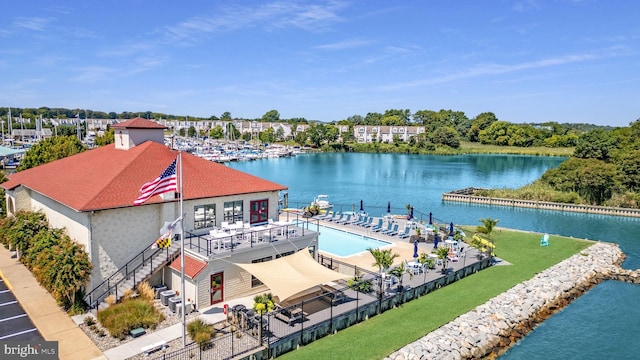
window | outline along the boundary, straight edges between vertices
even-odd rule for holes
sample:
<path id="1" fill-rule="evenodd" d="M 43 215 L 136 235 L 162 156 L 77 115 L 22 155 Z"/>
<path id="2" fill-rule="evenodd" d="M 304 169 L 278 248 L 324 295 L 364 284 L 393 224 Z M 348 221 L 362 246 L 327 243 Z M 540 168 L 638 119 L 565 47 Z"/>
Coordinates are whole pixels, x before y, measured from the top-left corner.
<path id="1" fill-rule="evenodd" d="M 263 282 L 262 282 L 257 278 L 253 275 L 251 275 L 251 287 L 255 287 L 258 286 L 263 285 Z M 252 260 L 251 263 L 258 263 L 270 261 L 273 259 L 272 256 L 268 256 L 263 258 Z"/>
<path id="2" fill-rule="evenodd" d="M 214 227 L 216 223 L 216 217 L 215 204 L 211 204 L 209 205 L 202 205 L 194 206 L 194 229 L 197 230 L 197 229 L 210 228 Z"/>
<path id="3" fill-rule="evenodd" d="M 237 221 L 244 221 L 243 214 L 243 201 L 238 201 L 224 202 L 224 217 L 223 221 L 231 223 L 235 223 Z"/>

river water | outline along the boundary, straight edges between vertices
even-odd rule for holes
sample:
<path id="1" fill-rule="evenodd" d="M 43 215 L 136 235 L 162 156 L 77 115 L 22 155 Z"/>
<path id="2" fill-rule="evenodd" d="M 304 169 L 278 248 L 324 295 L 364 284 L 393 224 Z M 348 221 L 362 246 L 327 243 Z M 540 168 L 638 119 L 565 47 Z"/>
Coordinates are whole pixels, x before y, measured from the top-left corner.
<path id="1" fill-rule="evenodd" d="M 633 269 L 640 267 L 640 219 L 493 206 L 442 201 L 442 193 L 467 187 L 514 188 L 530 183 L 541 176 L 549 168 L 557 167 L 565 158 L 509 155 L 474 155 L 440 156 L 393 154 L 328 153 L 324 154 L 306 154 L 293 157 L 229 163 L 228 166 L 287 186 L 289 207 L 302 207 L 307 205 L 319 194 L 328 194 L 336 210 L 359 210 L 361 199 L 365 210 L 373 215 L 386 213 L 389 203 L 393 214 L 407 214 L 406 203 L 414 207 L 414 216 L 425 219 L 432 213 L 433 218 L 440 223 L 453 223 L 463 225 L 480 225 L 479 219 L 490 217 L 499 220 L 498 227 L 510 228 L 618 243 L 628 257 L 622 267 Z M 517 346 L 507 352 L 501 359 L 565 359 L 638 358 L 637 335 L 640 331 L 640 312 L 631 305 L 640 295 L 640 286 L 610 281 L 599 285 L 534 330 Z"/>

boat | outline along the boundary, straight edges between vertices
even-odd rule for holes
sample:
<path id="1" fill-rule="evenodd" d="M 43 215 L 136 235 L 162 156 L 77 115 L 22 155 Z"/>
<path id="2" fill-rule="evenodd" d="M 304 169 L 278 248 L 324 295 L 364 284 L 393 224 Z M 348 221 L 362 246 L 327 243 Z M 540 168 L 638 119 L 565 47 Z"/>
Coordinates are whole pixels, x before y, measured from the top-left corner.
<path id="1" fill-rule="evenodd" d="M 321 194 L 322 195 L 317 195 L 316 197 L 311 204 L 313 207 L 313 205 L 318 206 L 320 210 L 327 210 L 332 208 L 333 206 L 329 201 L 329 197 L 330 196 Z"/>

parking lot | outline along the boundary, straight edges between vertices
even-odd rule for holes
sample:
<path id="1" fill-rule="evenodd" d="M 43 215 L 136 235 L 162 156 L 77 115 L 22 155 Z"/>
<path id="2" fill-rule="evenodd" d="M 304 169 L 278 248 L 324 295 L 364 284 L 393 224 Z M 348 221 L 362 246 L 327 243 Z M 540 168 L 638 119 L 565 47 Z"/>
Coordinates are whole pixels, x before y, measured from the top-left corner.
<path id="1" fill-rule="evenodd" d="M 34 325 L 5 282 L 4 279 L 0 278 L 0 341 L 44 341 L 43 337 Z"/>

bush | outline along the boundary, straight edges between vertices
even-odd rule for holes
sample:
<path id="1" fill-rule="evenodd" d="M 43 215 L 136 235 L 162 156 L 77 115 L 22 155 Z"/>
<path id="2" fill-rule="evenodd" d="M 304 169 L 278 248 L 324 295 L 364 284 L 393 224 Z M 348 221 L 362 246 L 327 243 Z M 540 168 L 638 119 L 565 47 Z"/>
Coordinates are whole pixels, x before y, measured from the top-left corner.
<path id="1" fill-rule="evenodd" d="M 132 299 L 113 305 L 98 313 L 98 320 L 109 332 L 113 336 L 120 339 L 124 339 L 131 329 L 142 327 L 146 329 L 150 328 L 154 329 L 158 324 L 164 320 L 164 315 L 159 312 L 152 303 L 147 300 L 141 299 Z"/>
<path id="2" fill-rule="evenodd" d="M 253 309 L 260 315 L 270 311 L 274 309 L 275 305 L 274 306 L 273 298 L 271 293 L 265 293 L 267 294 L 257 295 L 254 298 L 254 302 Z"/>
<path id="3" fill-rule="evenodd" d="M 151 301 L 155 298 L 155 291 L 147 281 L 146 281 L 139 283 L 136 288 L 141 298 Z"/>
<path id="4" fill-rule="evenodd" d="M 198 344 L 202 350 L 206 349 L 209 345 L 211 339 L 213 335 L 214 327 L 210 324 L 206 324 L 203 320 L 199 319 L 195 319 L 187 324 L 187 332 L 192 340 Z"/>

